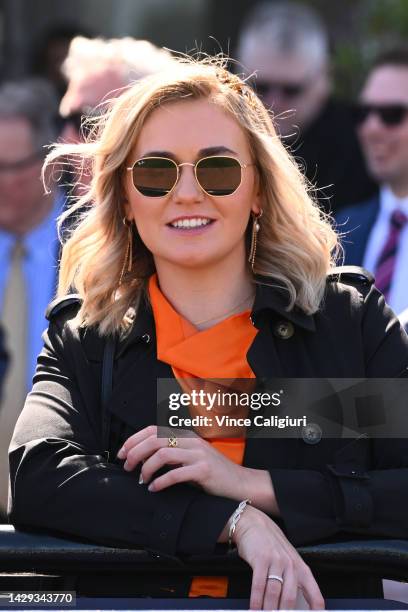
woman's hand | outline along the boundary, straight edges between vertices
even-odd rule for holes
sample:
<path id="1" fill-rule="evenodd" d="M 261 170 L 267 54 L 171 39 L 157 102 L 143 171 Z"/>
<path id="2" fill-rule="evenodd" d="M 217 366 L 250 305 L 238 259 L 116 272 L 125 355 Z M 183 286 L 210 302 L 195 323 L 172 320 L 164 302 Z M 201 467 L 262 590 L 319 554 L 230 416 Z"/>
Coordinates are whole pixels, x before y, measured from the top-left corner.
<path id="1" fill-rule="evenodd" d="M 190 432 L 188 437 L 177 437 L 177 447 L 168 447 L 168 438 L 157 438 L 157 426 L 149 426 L 128 438 L 119 452 L 118 457 L 125 460 L 124 469 L 128 471 L 135 469 L 138 464 L 143 462 L 141 473 L 144 483 L 150 483 L 149 491 L 158 491 L 178 483 L 185 482 L 193 483 L 202 487 L 206 493 L 242 500 L 242 485 L 245 468 L 231 461 L 200 437 Z M 173 465 L 178 466 L 163 475 L 156 478 L 152 481 L 154 474 L 165 465 Z"/>
<path id="2" fill-rule="evenodd" d="M 250 506 L 246 506 L 238 522 L 233 536 L 233 540 L 237 546 L 239 556 L 251 566 L 253 573 L 250 602 L 250 609 L 295 609 L 299 588 L 311 610 L 325 610 L 325 602 L 311 571 L 274 521 L 261 511 Z M 283 583 L 275 579 L 267 579 L 272 575 L 282 577 Z"/>

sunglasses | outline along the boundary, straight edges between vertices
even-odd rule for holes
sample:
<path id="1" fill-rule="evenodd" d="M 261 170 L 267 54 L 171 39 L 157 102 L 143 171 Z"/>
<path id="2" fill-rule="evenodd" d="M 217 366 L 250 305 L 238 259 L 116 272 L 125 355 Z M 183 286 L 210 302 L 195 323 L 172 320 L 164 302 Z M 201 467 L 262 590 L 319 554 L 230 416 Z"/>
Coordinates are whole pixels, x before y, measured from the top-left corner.
<path id="1" fill-rule="evenodd" d="M 168 195 L 174 189 L 179 179 L 181 166 L 194 166 L 195 177 L 201 189 L 210 196 L 220 197 L 232 195 L 239 187 L 242 181 L 242 169 L 256 164 L 242 164 L 238 159 L 227 156 L 212 156 L 200 159 L 195 164 L 186 162 L 178 164 L 170 158 L 158 157 L 145 157 L 135 161 L 133 165 L 125 169 L 132 172 L 133 185 L 138 192 L 145 196 L 154 198 Z"/>
<path id="2" fill-rule="evenodd" d="M 284 83 L 268 81 L 262 81 L 256 80 L 253 84 L 253 86 L 259 96 L 263 97 L 270 93 L 278 92 L 289 98 L 296 97 L 302 94 L 308 87 L 310 83 Z"/>
<path id="3" fill-rule="evenodd" d="M 406 117 L 408 111 L 408 107 L 401 104 L 373 105 L 375 104 L 362 104 L 354 107 L 354 121 L 359 125 L 365 122 L 368 117 L 372 114 L 374 114 L 379 117 L 382 123 L 387 126 L 396 126 L 402 123 Z"/>

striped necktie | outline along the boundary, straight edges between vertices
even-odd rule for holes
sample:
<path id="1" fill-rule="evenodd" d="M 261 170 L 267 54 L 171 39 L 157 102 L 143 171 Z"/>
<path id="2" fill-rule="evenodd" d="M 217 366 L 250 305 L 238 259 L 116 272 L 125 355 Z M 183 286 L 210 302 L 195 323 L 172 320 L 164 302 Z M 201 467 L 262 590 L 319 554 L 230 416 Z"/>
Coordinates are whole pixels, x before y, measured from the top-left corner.
<path id="1" fill-rule="evenodd" d="M 377 261 L 374 272 L 377 288 L 383 293 L 386 300 L 388 300 L 392 282 L 401 233 L 408 220 L 407 214 L 397 209 L 392 214 L 390 218 L 390 223 L 389 232 L 386 241 Z"/>

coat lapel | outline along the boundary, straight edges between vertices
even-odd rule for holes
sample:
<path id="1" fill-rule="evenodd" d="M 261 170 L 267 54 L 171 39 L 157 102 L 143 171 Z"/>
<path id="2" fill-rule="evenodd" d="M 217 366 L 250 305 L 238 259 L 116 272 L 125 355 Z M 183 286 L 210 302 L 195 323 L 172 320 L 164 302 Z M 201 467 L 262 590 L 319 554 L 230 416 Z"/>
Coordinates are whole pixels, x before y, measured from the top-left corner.
<path id="1" fill-rule="evenodd" d="M 259 382 L 286 377 L 288 373 L 283 370 L 281 358 L 278 354 L 276 343 L 284 341 L 276 338 L 273 331 L 277 323 L 289 321 L 293 324 L 310 332 L 315 332 L 316 327 L 314 317 L 295 308 L 290 311 L 287 310 L 287 294 L 285 290 L 273 285 L 273 280 L 265 277 L 257 277 L 258 282 L 255 302 L 251 318 L 254 324 L 259 330 L 257 335 L 247 354 L 247 360 Z M 292 438 L 277 437 L 273 438 L 247 438 L 243 464 L 259 469 L 284 468 L 296 468 L 301 440 Z"/>
<path id="2" fill-rule="evenodd" d="M 170 366 L 157 360 L 156 341 L 153 316 L 149 306 L 142 302 L 132 327 L 126 337 L 117 341 L 115 356 L 113 383 L 113 391 L 107 408 L 111 413 L 136 431 L 156 423 L 157 419 L 157 378 L 174 378 Z"/>
<path id="3" fill-rule="evenodd" d="M 247 438 L 246 443 L 243 464 L 258 469 L 267 469 L 273 467 L 287 468 L 296 466 L 296 458 L 297 440 L 275 437 L 277 438 Z M 284 376 L 279 358 L 277 354 L 270 318 L 265 315 L 260 329 L 253 343 L 248 352 L 247 357 L 249 363 L 258 380 L 270 380 L 274 378 L 280 378 Z M 294 452 L 288 452 L 289 445 Z"/>

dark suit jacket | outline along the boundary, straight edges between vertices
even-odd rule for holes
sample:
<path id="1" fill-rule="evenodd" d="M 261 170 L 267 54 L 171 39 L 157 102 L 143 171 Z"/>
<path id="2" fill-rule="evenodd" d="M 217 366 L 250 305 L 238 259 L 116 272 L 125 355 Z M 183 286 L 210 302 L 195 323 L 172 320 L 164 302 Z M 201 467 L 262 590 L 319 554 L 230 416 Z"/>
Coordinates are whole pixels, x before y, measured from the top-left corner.
<path id="1" fill-rule="evenodd" d="M 154 321 L 150 308 L 142 306 L 128 336 L 118 343 L 115 359 L 112 396 L 109 404 L 112 420 L 108 448 L 103 443 L 100 397 L 101 371 L 104 343 L 93 329 L 79 329 L 72 321 L 79 307 L 75 300 L 57 303 L 51 308 L 49 329 L 44 334 L 44 348 L 39 358 L 33 387 L 16 427 L 10 449 L 11 495 L 10 521 L 19 527 L 45 528 L 89 539 L 102 544 L 147 548 L 157 554 L 212 554 L 218 537 L 237 505 L 236 500 L 210 495 L 189 484 L 179 484 L 157 493 L 149 493 L 146 486 L 138 484 L 139 468 L 130 473 L 124 471 L 115 454 L 129 435 L 156 422 L 156 383 L 158 377 L 172 377 L 170 366 L 157 360 Z M 316 444 L 308 444 L 302 439 L 247 439 L 243 465 L 270 472 L 281 514 L 280 522 L 292 543 L 299 545 L 324 540 L 365 536 L 408 537 L 408 440 L 344 439 L 323 439 Z M 258 332 L 247 354 L 248 362 L 259 380 L 276 377 L 396 377 L 408 374 L 408 339 L 382 297 L 369 281 L 347 278 L 346 283 L 328 282 L 326 296 L 319 312 L 311 316 L 297 309 L 287 312 L 285 294 L 274 288 L 258 284 L 252 319 Z M 284 336 L 281 323 L 292 328 L 293 334 Z"/>
<path id="2" fill-rule="evenodd" d="M 369 237 L 379 212 L 379 198 L 376 197 L 366 202 L 343 209 L 336 215 L 336 228 L 340 233 L 345 234 L 342 239 L 345 255 L 344 265 L 362 265 Z"/>
<path id="3" fill-rule="evenodd" d="M 333 212 L 338 212 L 343 207 L 362 202 L 374 196 L 378 190 L 376 183 L 369 177 L 355 130 L 355 126 L 352 116 L 351 107 L 342 101 L 330 99 L 319 114 L 311 124 L 297 135 L 292 143 L 285 137 L 284 142 L 290 145 L 293 153 L 302 163 L 307 178 L 315 185 L 322 190 L 316 193 L 322 207 Z"/>

